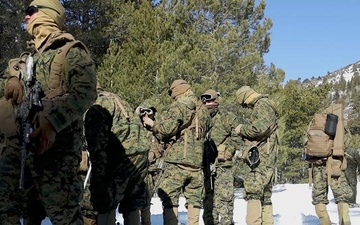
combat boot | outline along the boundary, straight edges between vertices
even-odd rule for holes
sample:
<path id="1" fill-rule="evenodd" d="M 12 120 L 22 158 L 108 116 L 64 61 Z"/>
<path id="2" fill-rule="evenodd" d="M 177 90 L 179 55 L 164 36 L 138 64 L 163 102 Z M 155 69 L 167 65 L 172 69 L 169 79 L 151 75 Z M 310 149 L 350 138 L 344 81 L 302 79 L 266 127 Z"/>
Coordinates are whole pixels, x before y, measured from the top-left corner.
<path id="1" fill-rule="evenodd" d="M 247 225 L 261 225 L 262 223 L 262 208 L 260 200 L 248 200 L 247 204 L 247 208 L 246 221 Z"/>
<path id="2" fill-rule="evenodd" d="M 199 223 L 200 208 L 196 207 L 194 207 L 194 205 L 189 204 L 188 207 L 188 225 L 198 225 Z"/>
<path id="3" fill-rule="evenodd" d="M 264 205 L 262 208 L 262 225 L 274 225 L 273 214 L 273 209 L 272 205 Z"/>
<path id="4" fill-rule="evenodd" d="M 123 214 L 124 221 L 124 225 L 140 225 L 140 214 L 139 210 L 134 210 L 136 211 L 127 212 Z"/>
<path id="5" fill-rule="evenodd" d="M 170 208 L 164 208 L 163 215 L 164 225 L 178 225 L 178 208 L 176 207 L 172 207 Z"/>
<path id="6" fill-rule="evenodd" d="M 349 213 L 349 205 L 347 203 L 343 202 L 338 202 L 337 206 L 338 206 L 339 223 L 339 225 L 351 225 L 351 223 Z"/>
<path id="7" fill-rule="evenodd" d="M 331 224 L 330 218 L 326 208 L 326 205 L 321 203 L 320 204 L 316 204 L 315 206 L 315 210 L 317 215 L 318 216 L 320 221 L 320 225 L 327 225 Z"/>

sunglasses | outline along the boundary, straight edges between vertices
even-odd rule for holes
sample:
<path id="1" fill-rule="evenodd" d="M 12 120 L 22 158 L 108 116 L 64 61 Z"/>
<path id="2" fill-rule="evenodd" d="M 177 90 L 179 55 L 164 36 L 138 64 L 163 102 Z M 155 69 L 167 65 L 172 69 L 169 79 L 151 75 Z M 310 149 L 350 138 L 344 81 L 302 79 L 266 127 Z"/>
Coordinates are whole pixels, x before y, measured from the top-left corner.
<path id="1" fill-rule="evenodd" d="M 27 9 L 26 7 L 25 13 L 26 15 L 31 16 L 39 11 L 39 9 L 50 9 L 54 11 L 60 15 L 60 13 L 56 10 L 52 8 L 46 6 L 38 5 L 33 5 L 29 6 Z"/>

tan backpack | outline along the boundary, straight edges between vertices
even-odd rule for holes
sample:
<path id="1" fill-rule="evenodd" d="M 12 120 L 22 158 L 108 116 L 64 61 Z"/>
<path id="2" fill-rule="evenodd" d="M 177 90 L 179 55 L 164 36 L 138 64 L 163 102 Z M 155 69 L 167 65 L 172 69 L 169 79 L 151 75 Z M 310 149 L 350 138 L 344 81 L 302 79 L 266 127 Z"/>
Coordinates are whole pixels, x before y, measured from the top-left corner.
<path id="1" fill-rule="evenodd" d="M 306 160 L 310 160 L 314 158 L 321 158 L 330 156 L 332 153 L 333 144 L 333 140 L 330 137 L 330 136 L 325 133 L 325 127 L 327 114 L 323 113 L 318 113 L 313 116 L 313 117 L 308 127 L 307 134 L 307 142 L 305 146 L 305 158 Z"/>
<path id="2" fill-rule="evenodd" d="M 309 125 L 307 132 L 307 142 L 305 146 L 305 160 L 311 161 L 317 158 L 325 158 L 331 155 L 338 156 L 344 156 L 345 151 L 344 146 L 344 133 L 343 110 L 341 104 L 334 104 L 324 110 L 323 113 L 318 113 L 314 115 Z"/>

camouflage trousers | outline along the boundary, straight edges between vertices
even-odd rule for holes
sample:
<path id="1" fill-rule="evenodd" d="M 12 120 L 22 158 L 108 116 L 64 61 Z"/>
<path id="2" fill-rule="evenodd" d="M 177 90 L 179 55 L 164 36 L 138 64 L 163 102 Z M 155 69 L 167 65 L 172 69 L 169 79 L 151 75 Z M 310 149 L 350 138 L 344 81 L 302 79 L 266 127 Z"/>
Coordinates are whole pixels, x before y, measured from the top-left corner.
<path id="1" fill-rule="evenodd" d="M 25 217 L 30 217 L 29 220 L 34 219 L 44 218 L 46 210 L 46 214 L 54 225 L 61 224 L 82 224 L 82 217 L 79 204 L 82 193 L 82 188 L 80 180 L 77 175 L 80 156 L 74 153 L 58 151 L 51 149 L 40 156 L 30 156 L 26 159 L 24 192 L 19 192 L 20 162 L 20 149 L 13 146 L 19 146 L 15 140 L 15 145 L 7 144 L 0 158 L 0 200 L 9 204 L 1 204 L 0 209 L 0 224 L 18 224 L 17 219 L 20 214 Z M 23 200 L 18 198 L 23 195 Z M 21 208 L 22 204 L 26 208 Z"/>
<path id="2" fill-rule="evenodd" d="M 203 172 L 202 170 L 194 171 L 188 170 L 181 168 L 176 164 L 167 163 L 163 176 L 161 178 L 158 191 L 158 195 L 162 201 L 163 207 L 168 208 L 175 207 L 179 207 L 179 202 L 180 194 L 183 193 L 185 197 L 188 204 L 197 207 L 202 207 L 202 202 L 205 195 L 204 183 Z"/>
<path id="3" fill-rule="evenodd" d="M 206 193 L 205 198 L 203 202 L 203 206 L 204 210 L 203 215 L 204 224 L 209 225 L 230 225 L 234 224 L 233 220 L 234 200 L 234 179 L 232 169 L 232 167 L 218 167 L 216 171 L 216 175 L 213 181 L 213 191 L 210 187 L 205 187 Z M 205 186 L 209 186 L 210 184 L 209 179 L 212 179 L 208 177 L 205 181 Z"/>
<path id="4" fill-rule="evenodd" d="M 317 166 L 313 166 L 312 171 L 313 186 L 312 191 L 312 204 L 315 205 L 320 203 L 327 204 L 329 203 L 328 197 L 329 185 L 333 193 L 336 203 L 343 201 L 344 202 L 348 202 L 348 199 L 351 197 L 352 193 L 351 189 L 346 179 L 344 171 L 342 171 L 340 177 L 331 177 L 330 183 L 328 183 L 328 177 L 326 165 L 321 165 Z"/>
<path id="5" fill-rule="evenodd" d="M 349 200 L 349 204 L 350 203 L 356 204 L 357 192 L 357 185 L 358 179 L 357 179 L 360 167 L 360 165 L 359 166 L 358 162 L 360 163 L 360 154 L 359 156 L 360 150 L 356 149 L 348 149 L 347 152 L 350 156 L 346 156 L 347 162 L 347 169 L 345 170 L 345 174 L 350 187 L 352 190 L 352 194 Z"/>
<path id="6" fill-rule="evenodd" d="M 40 225 L 42 220 L 46 219 L 46 213 L 37 191 L 31 178 L 30 168 L 27 165 L 25 169 L 24 183 L 24 188 L 20 190 L 19 187 L 20 170 L 19 149 L 9 146 L 1 148 L 0 165 L 0 181 L 1 185 L 0 192 L 0 202 L 5 202 L 8 204 L 0 204 L 0 224 L 20 224 L 20 219 L 22 216 L 24 225 Z"/>
<path id="7" fill-rule="evenodd" d="M 260 200 L 263 206 L 264 205 L 272 205 L 271 197 L 272 195 L 272 187 L 273 183 L 274 169 L 273 167 L 265 166 L 260 163 L 260 165 L 256 168 L 255 169 L 250 171 L 245 175 L 244 180 L 244 198 L 246 201 L 251 200 Z"/>
<path id="8" fill-rule="evenodd" d="M 131 178 L 127 182 L 126 188 L 125 188 L 124 192 L 120 193 L 123 196 L 118 209 L 120 213 L 126 213 L 141 209 L 145 206 L 151 204 L 147 202 L 149 194 L 147 190 L 147 186 L 145 182 L 145 179 L 148 173 L 148 161 L 146 155 L 138 155 L 136 156 L 131 156 L 130 159 L 134 164 L 136 168 L 132 171 L 129 171 L 131 175 L 127 175 Z"/>
<path id="9" fill-rule="evenodd" d="M 81 200 L 80 204 L 83 216 L 89 219 L 96 221 L 97 216 L 97 212 L 94 209 L 91 203 L 91 195 L 89 187 L 90 187 L 90 182 L 88 179 L 84 190 L 82 202 Z M 82 174 L 84 173 L 80 174 L 80 177 L 83 183 L 85 182 L 86 174 Z"/>

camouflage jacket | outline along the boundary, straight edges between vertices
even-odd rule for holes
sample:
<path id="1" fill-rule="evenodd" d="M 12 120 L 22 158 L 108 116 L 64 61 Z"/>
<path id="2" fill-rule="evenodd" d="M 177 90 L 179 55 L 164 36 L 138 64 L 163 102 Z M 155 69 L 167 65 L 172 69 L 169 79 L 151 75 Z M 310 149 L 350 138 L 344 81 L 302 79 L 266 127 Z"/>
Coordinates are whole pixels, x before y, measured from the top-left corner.
<path id="1" fill-rule="evenodd" d="M 125 155 L 147 154 L 149 150 L 149 141 L 148 132 L 143 126 L 139 117 L 134 115 L 133 111 L 129 103 L 122 99 L 118 96 L 112 93 L 104 91 L 98 91 L 98 97 L 94 105 L 99 105 L 109 112 L 111 116 L 112 122 L 111 131 L 118 138 L 125 150 Z"/>
<path id="2" fill-rule="evenodd" d="M 202 104 L 197 102 L 196 96 L 185 97 L 185 96 L 178 99 L 170 105 L 169 109 L 162 112 L 160 121 L 155 122 L 154 131 L 154 135 L 168 145 L 165 155 L 165 162 L 174 163 L 198 168 L 202 167 L 203 151 L 203 146 L 206 133 L 209 131 L 212 125 L 210 115 L 208 111 Z M 196 127 L 196 120 L 198 124 Z"/>
<path id="3" fill-rule="evenodd" d="M 248 124 L 243 124 L 240 131 L 240 135 L 245 141 L 245 148 L 249 148 L 254 145 L 260 144 L 260 161 L 263 165 L 273 167 L 276 159 L 276 155 L 278 150 L 278 137 L 276 132 L 278 121 L 278 114 L 272 103 L 266 95 L 260 95 L 251 102 L 248 107 L 252 109 Z"/>
<path id="4" fill-rule="evenodd" d="M 216 115 L 212 118 L 213 126 L 211 129 L 211 137 L 214 141 L 217 146 L 218 152 L 218 157 L 217 161 L 216 166 L 221 167 L 226 167 L 233 166 L 233 162 L 232 160 L 236 150 L 240 149 L 241 139 L 238 135 L 234 135 L 234 129 L 240 122 L 235 115 L 235 114 L 230 111 L 226 110 L 220 106 Z"/>
<path id="5" fill-rule="evenodd" d="M 96 90 L 96 79 L 95 64 L 87 50 L 83 48 L 75 46 L 68 51 L 63 61 L 58 75 L 61 76 L 56 78 L 50 73 L 50 69 L 54 66 L 52 61 L 60 48 L 68 42 L 64 39 L 53 40 L 51 34 L 44 44 L 44 48 L 41 52 L 34 50 L 32 54 L 34 58 L 34 68 L 36 79 L 40 82 L 41 88 L 45 94 L 43 99 L 45 116 L 51 123 L 57 132 L 56 139 L 53 148 L 68 151 L 74 149 L 74 145 L 78 144 L 77 149 L 81 149 L 82 144 L 71 140 L 81 138 L 82 134 L 83 115 L 87 109 L 91 107 L 97 97 Z M 49 97 L 48 93 L 53 92 L 56 88 L 61 86 L 63 91 L 58 93 L 56 96 Z M 54 79 L 59 81 L 56 86 L 50 86 Z M 24 55 L 30 55 L 26 53 L 19 58 L 24 58 Z"/>

